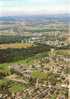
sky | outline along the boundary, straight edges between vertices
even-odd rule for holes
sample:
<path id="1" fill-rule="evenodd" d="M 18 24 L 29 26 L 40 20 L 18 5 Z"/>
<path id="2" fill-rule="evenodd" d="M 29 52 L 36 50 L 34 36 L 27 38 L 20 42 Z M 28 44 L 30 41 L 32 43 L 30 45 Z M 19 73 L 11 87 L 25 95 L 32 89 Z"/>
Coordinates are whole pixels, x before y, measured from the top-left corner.
<path id="1" fill-rule="evenodd" d="M 1 16 L 6 15 L 17 15 L 32 14 L 47 14 L 50 13 L 48 14 L 59 13 L 68 13 L 66 12 L 70 13 L 70 6 L 69 8 L 70 4 L 70 0 L 0 0 L 0 16 L 3 15 Z"/>

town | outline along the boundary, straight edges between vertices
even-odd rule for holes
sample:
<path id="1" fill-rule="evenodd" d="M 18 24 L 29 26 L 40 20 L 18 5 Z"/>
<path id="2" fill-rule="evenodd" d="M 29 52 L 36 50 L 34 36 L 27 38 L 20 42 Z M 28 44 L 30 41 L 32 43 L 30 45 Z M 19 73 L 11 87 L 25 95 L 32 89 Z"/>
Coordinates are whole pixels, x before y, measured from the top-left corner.
<path id="1" fill-rule="evenodd" d="M 57 15 L 56 18 L 53 14 L 52 17 L 52 18 L 49 16 L 35 16 L 15 17 L 5 17 L 1 18 L 0 16 L 0 99 L 66 99 L 70 98 L 70 93 L 69 95 L 70 89 L 70 33 L 68 29 L 68 26 L 69 22 L 67 16 L 65 17 L 61 17 L 66 15 Z"/>

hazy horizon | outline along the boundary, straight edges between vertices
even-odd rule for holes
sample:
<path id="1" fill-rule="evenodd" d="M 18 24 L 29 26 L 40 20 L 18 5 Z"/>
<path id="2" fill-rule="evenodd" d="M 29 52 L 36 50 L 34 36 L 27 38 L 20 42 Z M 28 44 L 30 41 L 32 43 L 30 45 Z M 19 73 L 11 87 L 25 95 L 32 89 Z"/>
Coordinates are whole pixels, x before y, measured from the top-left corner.
<path id="1" fill-rule="evenodd" d="M 0 0 L 0 16 L 14 16 L 18 15 L 16 16 L 23 15 L 33 15 L 48 14 L 59 14 L 70 13 L 70 9 L 69 4 L 70 6 L 70 1 L 68 0 L 58 0 L 60 1 L 54 0 Z"/>

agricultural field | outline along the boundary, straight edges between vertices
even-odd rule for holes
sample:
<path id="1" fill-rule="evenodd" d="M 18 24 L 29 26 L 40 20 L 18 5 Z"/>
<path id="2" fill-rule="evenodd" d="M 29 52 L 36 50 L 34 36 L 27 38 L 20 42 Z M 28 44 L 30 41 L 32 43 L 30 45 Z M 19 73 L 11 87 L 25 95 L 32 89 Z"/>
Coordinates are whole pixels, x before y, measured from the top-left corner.
<path id="1" fill-rule="evenodd" d="M 31 44 L 27 44 L 23 43 L 25 44 L 19 43 L 13 43 L 15 44 L 12 43 L 10 44 L 0 44 L 0 49 L 12 49 L 10 48 L 15 49 L 29 48 L 33 46 Z"/>

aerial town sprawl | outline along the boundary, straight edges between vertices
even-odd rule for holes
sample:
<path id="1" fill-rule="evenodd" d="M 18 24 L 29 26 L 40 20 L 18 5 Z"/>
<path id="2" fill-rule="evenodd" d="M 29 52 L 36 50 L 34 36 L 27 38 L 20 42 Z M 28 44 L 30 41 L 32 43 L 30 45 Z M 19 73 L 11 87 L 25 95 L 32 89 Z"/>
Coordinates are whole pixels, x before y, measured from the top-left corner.
<path id="1" fill-rule="evenodd" d="M 43 16 L 45 15 L 27 16 L 19 16 L 21 17 L 15 16 L 8 16 L 0 17 L 0 99 L 70 99 L 70 93 L 69 95 L 70 89 L 70 33 L 69 29 L 70 23 L 70 15 L 62 14 L 58 14 L 54 15 L 49 15 Z"/>

